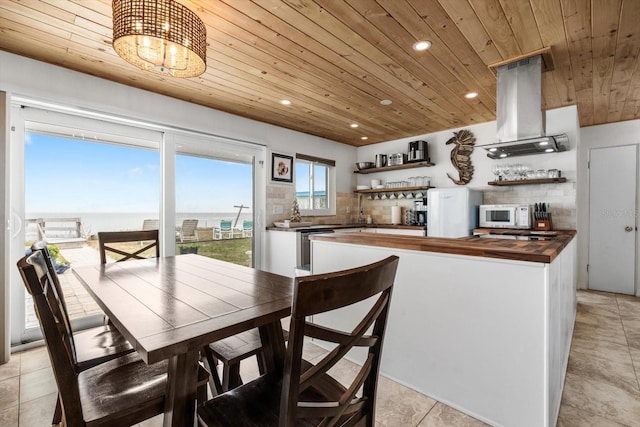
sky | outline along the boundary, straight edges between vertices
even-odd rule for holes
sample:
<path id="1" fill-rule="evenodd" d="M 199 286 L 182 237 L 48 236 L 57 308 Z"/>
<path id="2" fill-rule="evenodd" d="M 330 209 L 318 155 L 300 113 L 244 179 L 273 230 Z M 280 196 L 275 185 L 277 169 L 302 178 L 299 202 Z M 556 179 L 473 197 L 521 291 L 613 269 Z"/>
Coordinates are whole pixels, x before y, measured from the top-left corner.
<path id="1" fill-rule="evenodd" d="M 160 194 L 160 157 L 158 151 L 53 136 L 28 133 L 25 148 L 25 199 L 27 213 L 50 212 L 154 212 L 158 210 Z M 234 205 L 252 206 L 252 165 L 183 155 L 178 155 L 176 159 L 176 204 L 178 212 L 236 212 Z"/>

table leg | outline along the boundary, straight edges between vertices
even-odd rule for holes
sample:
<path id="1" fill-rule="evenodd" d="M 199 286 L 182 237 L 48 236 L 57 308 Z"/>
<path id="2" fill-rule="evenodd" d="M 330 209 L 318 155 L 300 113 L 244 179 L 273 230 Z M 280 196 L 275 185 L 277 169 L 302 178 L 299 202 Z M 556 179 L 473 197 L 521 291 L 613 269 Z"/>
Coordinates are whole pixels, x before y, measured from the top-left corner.
<path id="1" fill-rule="evenodd" d="M 259 327 L 259 329 L 264 355 L 266 372 L 280 371 L 283 370 L 286 351 L 282 327 L 279 319 L 278 321 Z"/>
<path id="2" fill-rule="evenodd" d="M 184 426 L 193 427 L 195 420 L 195 409 L 197 382 L 198 365 L 199 351 L 191 351 L 170 358 L 168 366 L 167 388 L 165 400 L 164 427 L 171 427 Z"/>

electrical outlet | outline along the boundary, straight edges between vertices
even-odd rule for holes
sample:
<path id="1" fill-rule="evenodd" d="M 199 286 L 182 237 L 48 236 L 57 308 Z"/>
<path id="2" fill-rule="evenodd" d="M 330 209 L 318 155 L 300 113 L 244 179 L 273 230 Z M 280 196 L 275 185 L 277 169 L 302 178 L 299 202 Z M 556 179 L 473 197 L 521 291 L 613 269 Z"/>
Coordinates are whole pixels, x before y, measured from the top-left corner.
<path id="1" fill-rule="evenodd" d="M 346 212 L 348 215 L 351 211 L 350 207 L 348 205 L 346 208 Z"/>
<path id="2" fill-rule="evenodd" d="M 273 205 L 273 214 L 283 214 L 283 206 L 281 205 Z"/>

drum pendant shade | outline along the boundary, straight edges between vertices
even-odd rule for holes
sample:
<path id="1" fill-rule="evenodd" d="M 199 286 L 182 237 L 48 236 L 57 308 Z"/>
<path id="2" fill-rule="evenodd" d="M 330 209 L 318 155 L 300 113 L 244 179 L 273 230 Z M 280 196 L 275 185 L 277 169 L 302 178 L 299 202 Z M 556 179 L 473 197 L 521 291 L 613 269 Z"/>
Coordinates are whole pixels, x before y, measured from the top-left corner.
<path id="1" fill-rule="evenodd" d="M 118 55 L 140 69 L 160 74 L 168 74 L 175 77 L 197 77 L 206 71 L 206 28 L 202 20 L 189 9 L 173 0 L 113 0 L 113 46 Z"/>

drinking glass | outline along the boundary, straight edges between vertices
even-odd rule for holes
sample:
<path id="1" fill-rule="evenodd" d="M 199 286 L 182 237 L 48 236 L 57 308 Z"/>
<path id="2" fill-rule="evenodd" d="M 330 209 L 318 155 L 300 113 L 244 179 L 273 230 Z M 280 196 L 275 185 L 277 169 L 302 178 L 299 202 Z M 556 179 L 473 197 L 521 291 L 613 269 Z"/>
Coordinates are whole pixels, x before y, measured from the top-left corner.
<path id="1" fill-rule="evenodd" d="M 492 172 L 495 176 L 494 181 L 499 181 L 500 179 L 500 175 L 502 172 L 502 166 L 498 164 L 494 164 L 492 167 Z"/>
<path id="2" fill-rule="evenodd" d="M 510 164 L 504 164 L 502 168 L 502 171 L 506 180 L 511 180 L 512 165 Z"/>

